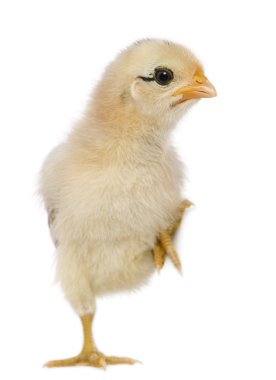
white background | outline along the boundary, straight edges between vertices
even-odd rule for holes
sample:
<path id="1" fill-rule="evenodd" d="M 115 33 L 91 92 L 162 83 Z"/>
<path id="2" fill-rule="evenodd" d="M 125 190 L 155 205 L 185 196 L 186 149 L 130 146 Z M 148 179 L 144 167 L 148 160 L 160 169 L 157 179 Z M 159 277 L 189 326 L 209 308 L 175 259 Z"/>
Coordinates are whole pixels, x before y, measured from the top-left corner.
<path id="1" fill-rule="evenodd" d="M 275 91 L 276 87 L 275 28 L 274 1 L 174 1 L 84 1 L 80 0 L 14 1 L 1 1 L 0 10 L 0 145 L 1 184 L 0 329 L 0 377 L 4 379 L 26 378 L 43 379 L 142 379 L 164 378 L 194 380 L 230 380 L 258 379 L 275 380 L 276 328 L 275 290 L 276 254 L 275 220 L 276 216 L 275 147 Z M 48 234 L 46 216 L 35 194 L 37 174 L 47 152 L 64 137 L 74 121 L 78 119 L 93 85 L 97 82 L 105 65 L 125 46 L 142 37 L 161 37 L 188 45 L 204 63 L 206 74 L 217 88 L 218 98 L 201 101 L 180 123 L 174 134 L 175 144 L 187 167 L 186 196 L 197 206 L 189 211 L 180 231 L 176 245 L 184 266 L 184 276 L 180 277 L 168 262 L 161 274 L 153 277 L 149 286 L 134 294 L 114 296 L 99 301 L 94 330 L 99 348 L 107 354 L 124 355 L 140 359 L 144 365 L 110 367 L 105 371 L 89 368 L 46 369 L 41 367 L 46 360 L 63 358 L 78 353 L 82 340 L 80 322 L 54 283 L 54 249 Z"/>

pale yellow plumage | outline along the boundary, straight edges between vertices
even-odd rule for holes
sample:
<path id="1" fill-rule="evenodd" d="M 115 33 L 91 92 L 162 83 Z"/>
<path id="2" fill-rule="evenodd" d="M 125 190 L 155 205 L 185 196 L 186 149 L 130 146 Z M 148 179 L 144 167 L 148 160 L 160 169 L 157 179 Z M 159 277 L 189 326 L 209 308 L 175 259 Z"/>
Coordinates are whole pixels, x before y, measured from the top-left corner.
<path id="1" fill-rule="evenodd" d="M 165 250 L 176 266 L 180 268 L 180 262 L 170 243 L 170 238 L 180 221 L 181 205 L 181 165 L 170 143 L 169 136 L 171 130 L 195 98 L 215 96 L 214 89 L 204 76 L 201 65 L 191 52 L 179 45 L 159 40 L 146 40 L 133 45 L 124 51 L 109 65 L 94 92 L 82 118 L 74 127 L 66 141 L 53 150 L 47 158 L 41 172 L 40 190 L 49 214 L 50 229 L 57 248 L 57 277 L 67 299 L 81 318 L 84 326 L 92 322 L 96 297 L 103 294 L 136 288 L 148 280 L 155 268 L 156 259 L 162 268 Z M 103 367 L 107 364 L 134 363 L 132 359 L 108 357 L 98 353 L 86 334 L 83 352 L 77 357 L 62 361 L 50 362 L 47 366 L 74 365 L 87 365 Z M 154 258 L 152 252 L 159 238 L 161 244 L 159 253 L 163 258 Z M 160 80 L 171 75 L 169 71 L 173 73 L 171 81 L 165 84 Z"/>

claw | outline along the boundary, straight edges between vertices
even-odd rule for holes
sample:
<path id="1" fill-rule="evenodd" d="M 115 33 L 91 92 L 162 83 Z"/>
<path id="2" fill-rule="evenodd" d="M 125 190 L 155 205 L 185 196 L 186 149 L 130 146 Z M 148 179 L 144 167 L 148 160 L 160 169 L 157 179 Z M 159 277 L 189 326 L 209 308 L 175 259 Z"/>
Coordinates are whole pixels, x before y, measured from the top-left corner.
<path id="1" fill-rule="evenodd" d="M 192 206 L 195 206 L 194 203 L 186 199 L 182 202 L 182 203 L 180 207 L 180 211 L 183 207 L 183 209 L 188 208 Z"/>
<path id="2" fill-rule="evenodd" d="M 101 357 L 99 360 L 99 365 L 104 369 L 106 369 L 107 365 L 107 362 L 105 358 Z"/>

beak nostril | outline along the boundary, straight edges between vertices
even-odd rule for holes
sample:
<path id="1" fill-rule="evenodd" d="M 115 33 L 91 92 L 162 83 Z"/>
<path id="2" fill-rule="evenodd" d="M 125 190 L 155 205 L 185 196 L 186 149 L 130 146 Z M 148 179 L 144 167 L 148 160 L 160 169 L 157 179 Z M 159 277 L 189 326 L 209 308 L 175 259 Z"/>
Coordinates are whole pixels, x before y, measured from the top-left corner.
<path id="1" fill-rule="evenodd" d="M 197 76 L 194 78 L 196 83 L 201 84 L 202 84 L 204 79 L 201 77 Z"/>

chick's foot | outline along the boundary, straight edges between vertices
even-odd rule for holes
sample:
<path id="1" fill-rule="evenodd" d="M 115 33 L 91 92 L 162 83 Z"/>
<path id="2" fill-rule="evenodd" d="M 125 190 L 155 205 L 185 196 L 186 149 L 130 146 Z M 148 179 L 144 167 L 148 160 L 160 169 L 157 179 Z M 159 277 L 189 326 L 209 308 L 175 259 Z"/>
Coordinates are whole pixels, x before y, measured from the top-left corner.
<path id="1" fill-rule="evenodd" d="M 81 315 L 81 319 L 83 330 L 84 338 L 82 352 L 78 355 L 67 359 L 61 360 L 56 360 L 45 363 L 44 367 L 52 368 L 53 367 L 81 366 L 90 366 L 100 368 L 104 368 L 108 365 L 123 364 L 127 364 L 131 365 L 139 362 L 136 360 L 124 357 L 106 356 L 98 351 L 97 350 L 93 340 L 92 333 L 92 325 L 94 314 L 87 314 L 82 316 Z"/>
<path id="2" fill-rule="evenodd" d="M 181 271 L 181 263 L 179 258 L 173 246 L 172 240 L 174 235 L 180 224 L 186 209 L 193 205 L 192 201 L 187 200 L 183 200 L 178 210 L 178 215 L 177 215 L 174 223 L 166 230 L 160 233 L 157 239 L 156 245 L 153 250 L 153 255 L 156 268 L 160 271 L 163 267 L 165 262 L 166 253 L 180 273 Z"/>
<path id="3" fill-rule="evenodd" d="M 124 357 L 106 356 L 101 353 L 97 352 L 92 352 L 90 353 L 81 353 L 74 357 L 62 360 L 56 360 L 47 362 L 44 366 L 50 368 L 56 367 L 79 366 L 90 366 L 98 368 L 103 368 L 103 369 L 107 367 L 107 365 L 124 364 L 132 365 L 139 362 L 136 360 Z"/>

